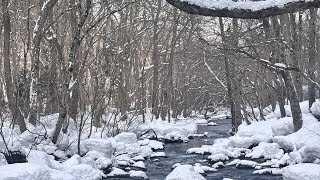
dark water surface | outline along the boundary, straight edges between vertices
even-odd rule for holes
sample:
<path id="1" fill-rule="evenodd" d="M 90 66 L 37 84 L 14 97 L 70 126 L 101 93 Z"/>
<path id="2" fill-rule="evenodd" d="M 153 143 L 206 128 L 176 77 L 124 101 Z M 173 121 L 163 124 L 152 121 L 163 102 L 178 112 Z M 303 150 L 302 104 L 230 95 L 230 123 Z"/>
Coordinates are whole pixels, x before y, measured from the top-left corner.
<path id="1" fill-rule="evenodd" d="M 212 145 L 215 139 L 220 138 L 224 138 L 229 136 L 228 132 L 231 127 L 231 120 L 227 119 L 228 120 L 218 120 L 214 121 L 219 125 L 217 126 L 207 126 L 199 125 L 197 134 L 202 134 L 205 132 L 209 133 L 208 137 L 204 138 L 197 138 L 192 139 L 187 143 L 173 143 L 165 144 L 165 152 L 168 158 L 162 158 L 147 160 L 145 162 L 147 169 L 146 173 L 150 180 L 164 180 L 167 175 L 172 171 L 172 166 L 176 163 L 195 165 L 193 164 L 198 163 L 205 165 L 211 166 L 206 160 L 208 155 L 186 154 L 186 151 L 190 148 L 197 147 L 201 147 L 201 145 Z M 227 166 L 220 169 L 216 172 L 208 172 L 205 178 L 209 180 L 221 180 L 224 178 L 230 178 L 236 180 L 278 180 L 282 179 L 282 176 L 266 175 L 252 175 L 253 169 L 240 169 L 233 166 Z M 115 180 L 120 178 L 111 178 Z"/>

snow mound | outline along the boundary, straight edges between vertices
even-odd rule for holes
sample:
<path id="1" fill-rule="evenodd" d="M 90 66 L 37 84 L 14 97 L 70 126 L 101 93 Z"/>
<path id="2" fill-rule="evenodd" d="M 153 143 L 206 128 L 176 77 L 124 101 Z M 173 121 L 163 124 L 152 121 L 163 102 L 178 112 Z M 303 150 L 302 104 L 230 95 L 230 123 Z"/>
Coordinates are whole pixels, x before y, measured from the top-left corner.
<path id="1" fill-rule="evenodd" d="M 320 178 L 320 166 L 319 164 L 303 163 L 304 164 L 299 164 L 288 166 L 282 169 L 282 173 L 284 180 L 299 180 L 303 179 L 310 180 L 319 180 Z"/>
<path id="2" fill-rule="evenodd" d="M 205 179 L 202 175 L 195 171 L 193 166 L 189 165 L 181 165 L 177 167 L 166 177 L 166 179 L 164 180 L 205 180 Z"/>

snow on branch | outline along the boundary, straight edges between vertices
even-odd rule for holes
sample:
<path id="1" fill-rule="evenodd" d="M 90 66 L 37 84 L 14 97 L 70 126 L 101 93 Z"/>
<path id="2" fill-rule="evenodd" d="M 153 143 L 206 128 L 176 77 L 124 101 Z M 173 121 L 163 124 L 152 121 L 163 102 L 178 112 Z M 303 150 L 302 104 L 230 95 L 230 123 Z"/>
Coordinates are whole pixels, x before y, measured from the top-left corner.
<path id="1" fill-rule="evenodd" d="M 247 0 L 238 2 L 230 0 L 165 0 L 169 3 L 177 8 L 190 14 L 194 14 L 206 16 L 221 17 L 239 18 L 246 19 L 259 19 L 268 17 L 278 15 L 297 12 L 312 8 L 320 8 L 320 0 Z"/>

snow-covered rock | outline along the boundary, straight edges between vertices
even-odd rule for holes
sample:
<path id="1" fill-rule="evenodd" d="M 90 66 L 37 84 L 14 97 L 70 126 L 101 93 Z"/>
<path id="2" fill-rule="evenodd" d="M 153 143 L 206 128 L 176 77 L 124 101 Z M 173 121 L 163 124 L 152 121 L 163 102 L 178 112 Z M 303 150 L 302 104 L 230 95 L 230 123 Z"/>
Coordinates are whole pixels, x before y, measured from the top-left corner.
<path id="1" fill-rule="evenodd" d="M 48 179 L 57 180 L 75 180 L 77 179 L 73 176 L 65 172 L 52 169 L 46 167 L 38 164 L 26 163 L 15 163 L 17 164 L 12 164 L 1 166 L 0 167 L 0 179 L 3 180 L 28 180 L 26 179 L 35 180 L 43 180 L 44 178 Z"/>
<path id="2" fill-rule="evenodd" d="M 223 162 L 219 161 L 220 162 L 217 162 L 211 166 L 216 169 L 218 168 L 225 167 L 225 164 Z"/>
<path id="3" fill-rule="evenodd" d="M 206 125 L 211 126 L 217 126 L 217 123 L 213 122 L 210 122 Z"/>
<path id="4" fill-rule="evenodd" d="M 143 169 L 146 169 L 146 167 L 143 161 L 139 161 L 137 162 L 136 162 L 131 166 L 136 167 Z"/>
<path id="5" fill-rule="evenodd" d="M 316 100 L 312 105 L 310 109 L 310 110 L 314 116 L 320 117 L 320 100 Z"/>
<path id="6" fill-rule="evenodd" d="M 166 157 L 166 156 L 165 152 L 156 152 L 152 154 L 151 157 L 155 158 L 156 157 Z"/>
<path id="7" fill-rule="evenodd" d="M 199 124 L 207 124 L 209 122 L 205 119 L 196 119 L 196 123 Z"/>
<path id="8" fill-rule="evenodd" d="M 28 156 L 27 155 L 27 160 L 29 163 L 36 164 L 46 167 L 48 167 L 52 168 L 53 166 L 52 167 L 52 162 L 54 159 L 54 157 L 53 156 L 49 156 L 49 155 L 42 151 L 35 150 L 31 150 Z"/>
<path id="9" fill-rule="evenodd" d="M 149 147 L 155 150 L 164 149 L 163 143 L 155 140 L 150 140 L 148 144 Z"/>
<path id="10" fill-rule="evenodd" d="M 256 170 L 252 173 L 255 174 L 269 174 L 276 175 L 280 175 L 282 174 L 282 170 L 278 168 L 266 168 L 264 169 Z"/>
<path id="11" fill-rule="evenodd" d="M 203 174 L 205 173 L 204 169 L 203 169 L 201 164 L 197 163 L 196 163 L 193 168 L 194 168 L 194 171 L 198 173 Z"/>
<path id="12" fill-rule="evenodd" d="M 91 166 L 86 164 L 78 164 L 80 165 L 75 165 L 69 166 L 64 168 L 64 171 L 73 176 L 77 178 L 75 179 L 90 180 L 100 180 L 104 176 L 103 172 L 97 169 L 95 169 Z M 43 177 L 45 177 L 44 175 Z"/>
<path id="13" fill-rule="evenodd" d="M 138 171 L 132 170 L 130 171 L 129 172 L 129 176 L 132 177 L 136 177 L 145 179 L 149 179 L 148 178 L 145 172 L 142 171 Z"/>
<path id="14" fill-rule="evenodd" d="M 216 154 L 215 154 L 208 156 L 208 159 L 211 161 L 217 162 L 220 161 L 225 161 L 229 160 L 229 157 L 224 154 L 220 153 Z"/>
<path id="15" fill-rule="evenodd" d="M 87 151 L 87 152 L 92 151 L 96 151 L 104 154 L 104 157 L 109 158 L 111 158 L 113 152 L 113 148 L 110 140 L 108 139 L 95 138 L 91 138 L 89 139 L 83 140 L 82 142 L 84 145 Z"/>
<path id="16" fill-rule="evenodd" d="M 123 132 L 119 134 L 114 137 L 114 138 L 118 144 L 118 142 L 121 142 L 126 144 L 130 144 L 137 143 L 137 135 L 133 133 L 127 132 Z"/>
<path id="17" fill-rule="evenodd" d="M 314 162 L 315 160 L 320 158 L 320 145 L 318 144 L 309 144 L 305 146 L 301 148 L 300 147 L 299 153 L 300 153 L 302 158 L 302 162 Z"/>
<path id="18" fill-rule="evenodd" d="M 62 160 L 67 160 L 68 159 L 64 151 L 58 150 L 56 150 L 53 155 L 58 158 Z"/>
<path id="19" fill-rule="evenodd" d="M 250 153 L 246 154 L 246 157 L 257 158 L 263 157 L 266 159 L 275 159 L 273 158 L 279 159 L 284 155 L 284 151 L 281 149 L 280 149 L 278 144 L 274 143 L 270 143 L 261 142 L 258 146 L 254 147 Z"/>
<path id="20" fill-rule="evenodd" d="M 319 180 L 320 178 L 320 166 L 319 164 L 303 163 L 302 164 L 298 164 L 285 167 L 282 169 L 282 173 L 284 180 L 303 180 L 301 179 L 310 180 Z"/>
<path id="21" fill-rule="evenodd" d="M 293 131 L 294 133 L 293 120 L 292 122 L 292 117 L 287 117 L 283 118 L 280 118 L 278 121 L 274 122 L 273 123 L 271 127 L 272 128 L 272 132 L 274 136 L 288 135 L 292 133 Z"/>
<path id="22" fill-rule="evenodd" d="M 140 151 L 139 155 L 143 157 L 150 157 L 153 153 L 152 148 L 151 150 L 150 146 L 142 146 L 140 147 Z"/>
<path id="23" fill-rule="evenodd" d="M 132 160 L 137 161 L 141 161 L 145 160 L 143 156 L 139 155 L 134 157 L 133 156 Z"/>
<path id="24" fill-rule="evenodd" d="M 111 167 L 112 165 L 112 160 L 108 158 L 102 157 L 100 158 L 95 161 L 96 165 L 97 168 L 100 169 L 107 169 Z"/>
<path id="25" fill-rule="evenodd" d="M 70 167 L 72 166 L 81 164 L 81 157 L 79 155 L 75 155 L 73 156 L 69 159 L 62 163 L 62 165 L 66 167 Z"/>
<path id="26" fill-rule="evenodd" d="M 226 165 L 229 165 L 227 166 L 235 165 L 237 167 L 241 167 L 254 168 L 258 165 L 260 165 L 256 162 L 247 160 L 245 160 L 236 159 L 234 160 Z"/>
<path id="27" fill-rule="evenodd" d="M 214 172 L 219 171 L 217 169 L 212 167 L 206 166 L 202 166 L 202 169 L 206 172 Z"/>
<path id="28" fill-rule="evenodd" d="M 96 151 L 89 151 L 89 153 L 88 151 L 84 157 L 89 157 L 95 159 L 101 158 L 106 156 L 104 156 L 105 154 L 104 153 Z"/>
<path id="29" fill-rule="evenodd" d="M 166 177 L 166 179 L 164 180 L 205 180 L 205 179 L 202 175 L 195 171 L 193 166 L 189 165 L 181 165 L 177 167 Z"/>
<path id="30" fill-rule="evenodd" d="M 107 177 L 114 177 L 121 176 L 119 177 L 123 176 L 127 176 L 130 174 L 121 169 L 113 167 L 111 172 L 108 174 L 107 173 Z"/>

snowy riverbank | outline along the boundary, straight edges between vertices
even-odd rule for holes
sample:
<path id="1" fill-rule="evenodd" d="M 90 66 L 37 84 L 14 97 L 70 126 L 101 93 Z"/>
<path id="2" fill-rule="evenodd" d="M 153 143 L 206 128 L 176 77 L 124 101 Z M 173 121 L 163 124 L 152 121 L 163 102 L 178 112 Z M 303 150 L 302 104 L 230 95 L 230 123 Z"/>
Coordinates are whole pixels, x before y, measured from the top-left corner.
<path id="1" fill-rule="evenodd" d="M 164 147 L 162 142 L 156 140 L 142 139 L 138 139 L 137 134 L 152 129 L 159 139 L 164 139 L 172 141 L 187 142 L 190 135 L 194 135 L 197 131 L 197 126 L 193 119 L 189 118 L 170 123 L 160 120 L 149 121 L 143 125 L 138 119 L 130 128 L 137 133 L 129 132 L 123 132 L 113 137 L 107 137 L 107 131 L 102 131 L 102 128 L 93 130 L 90 138 L 87 137 L 90 129 L 86 125 L 81 133 L 81 140 L 78 145 L 78 137 L 79 129 L 75 122 L 71 120 L 68 127 L 67 134 L 60 134 L 57 145 L 53 144 L 50 139 L 52 136 L 54 128 L 58 118 L 58 114 L 55 114 L 41 118 L 41 126 L 35 127 L 28 123 L 28 131 L 20 134 L 18 130 L 13 130 L 7 126 L 2 127 L 5 143 L 1 137 L 0 142 L 0 160 L 0 179 L 26 179 L 41 180 L 45 177 L 49 179 L 54 179 L 58 180 L 63 179 L 67 180 L 76 179 L 81 179 L 85 180 L 94 179 L 100 179 L 104 177 L 122 176 L 125 177 L 138 177 L 146 179 L 144 160 L 150 158 L 157 158 L 166 156 L 163 151 Z M 13 156 L 5 158 L 4 153 L 8 154 L 8 149 Z M 133 169 L 124 171 L 124 169 L 128 168 Z M 147 133 L 146 137 L 151 133 Z"/>
<path id="2" fill-rule="evenodd" d="M 186 153 L 209 154 L 208 159 L 211 163 L 217 163 L 212 166 L 214 167 L 218 165 L 223 166 L 232 166 L 257 169 L 252 174 L 262 174 L 267 173 L 277 175 L 282 175 L 284 179 L 294 179 L 298 180 L 305 179 L 310 179 L 315 180 L 320 179 L 319 169 L 320 171 L 320 123 L 315 116 L 319 115 L 320 109 L 320 103 L 318 100 L 311 109 L 311 113 L 308 109 L 308 102 L 304 102 L 300 103 L 303 114 L 303 127 L 297 132 L 293 132 L 293 125 L 291 117 L 287 117 L 278 119 L 278 109 L 274 112 L 266 113 L 266 121 L 253 122 L 249 125 L 243 123 L 239 128 L 239 131 L 233 136 L 229 138 L 217 139 L 213 145 L 204 145 L 201 147 L 190 148 Z M 177 171 L 186 171 L 190 168 L 186 166 L 184 168 L 180 168 L 172 172 L 172 174 L 179 174 Z M 259 158 L 263 158 L 265 162 L 259 163 L 254 161 Z M 287 115 L 291 115 L 290 109 L 286 108 Z M 184 179 L 188 177 L 181 177 L 178 179 Z M 171 179 L 172 175 L 166 179 Z M 223 163 L 227 161 L 229 163 Z"/>

